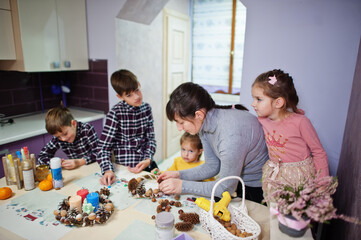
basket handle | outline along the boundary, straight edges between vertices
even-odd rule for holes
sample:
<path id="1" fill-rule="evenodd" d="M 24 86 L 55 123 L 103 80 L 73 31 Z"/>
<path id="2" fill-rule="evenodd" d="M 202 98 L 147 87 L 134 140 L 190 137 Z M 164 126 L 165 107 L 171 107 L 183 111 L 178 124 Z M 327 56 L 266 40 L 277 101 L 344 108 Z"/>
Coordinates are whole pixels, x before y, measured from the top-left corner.
<path id="1" fill-rule="evenodd" d="M 241 182 L 242 186 L 242 194 L 241 209 L 245 209 L 245 185 L 243 179 L 238 176 L 229 176 L 221 179 L 215 184 L 212 190 L 210 202 L 210 207 L 209 212 L 212 216 L 213 214 L 214 197 L 215 191 L 216 189 L 221 182 L 231 179 L 237 179 Z"/>

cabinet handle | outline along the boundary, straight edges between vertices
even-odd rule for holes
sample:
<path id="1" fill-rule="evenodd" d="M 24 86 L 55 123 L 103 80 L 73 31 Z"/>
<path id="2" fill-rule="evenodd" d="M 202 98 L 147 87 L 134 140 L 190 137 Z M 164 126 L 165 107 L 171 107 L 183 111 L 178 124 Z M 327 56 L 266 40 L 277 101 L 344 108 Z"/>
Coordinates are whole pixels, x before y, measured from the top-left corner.
<path id="1" fill-rule="evenodd" d="M 66 68 L 70 68 L 71 66 L 71 65 L 70 61 L 64 61 L 64 65 Z"/>
<path id="2" fill-rule="evenodd" d="M 53 61 L 53 67 L 56 68 L 60 68 L 60 66 L 59 62 L 55 61 L 54 63 Z"/>

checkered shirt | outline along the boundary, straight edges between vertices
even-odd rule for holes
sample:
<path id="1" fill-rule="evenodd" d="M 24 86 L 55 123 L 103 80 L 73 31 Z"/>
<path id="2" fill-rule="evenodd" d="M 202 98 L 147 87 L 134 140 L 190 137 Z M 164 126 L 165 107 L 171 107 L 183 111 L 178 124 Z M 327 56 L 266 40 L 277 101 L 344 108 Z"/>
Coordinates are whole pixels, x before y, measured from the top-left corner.
<path id="1" fill-rule="evenodd" d="M 98 138 L 93 126 L 88 123 L 83 123 L 78 121 L 77 123 L 76 136 L 74 142 L 70 143 L 62 141 L 55 137 L 53 137 L 47 145 L 43 148 L 39 154 L 38 158 L 39 164 L 45 164 L 49 165 L 49 160 L 53 157 L 58 149 L 60 149 L 67 155 L 68 159 L 80 159 L 82 158 L 86 160 L 86 164 L 92 163 L 96 161 L 97 150 Z"/>
<path id="2" fill-rule="evenodd" d="M 106 117 L 106 121 L 100 138 L 98 147 L 99 149 L 97 159 L 103 175 L 105 171 L 111 170 L 115 171 L 111 161 L 111 151 L 113 150 L 115 158 L 115 162 L 122 165 L 133 167 L 141 161 L 147 159 L 152 159 L 156 149 L 156 145 L 153 122 L 154 122 L 150 105 L 145 103 L 138 107 L 132 106 L 123 101 L 119 101 L 109 112 Z"/>

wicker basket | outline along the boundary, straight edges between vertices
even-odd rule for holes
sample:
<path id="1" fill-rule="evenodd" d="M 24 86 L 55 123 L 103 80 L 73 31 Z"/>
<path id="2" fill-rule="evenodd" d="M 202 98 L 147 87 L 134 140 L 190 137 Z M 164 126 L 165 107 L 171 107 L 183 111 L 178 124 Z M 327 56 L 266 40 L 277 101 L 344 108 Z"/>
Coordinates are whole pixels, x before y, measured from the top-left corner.
<path id="1" fill-rule="evenodd" d="M 236 207 L 229 205 L 228 209 L 231 215 L 231 223 L 235 223 L 238 229 L 254 234 L 253 235 L 245 238 L 238 237 L 232 234 L 214 218 L 213 214 L 214 194 L 217 187 L 220 183 L 226 180 L 233 179 L 237 179 L 241 182 L 242 186 L 242 192 L 245 197 L 245 186 L 243 181 L 240 177 L 236 176 L 231 176 L 220 179 L 215 185 L 212 190 L 211 198 L 210 203 L 210 209 L 208 212 L 200 208 L 200 220 L 202 228 L 206 230 L 211 235 L 213 240 L 222 240 L 226 239 L 243 240 L 250 240 L 257 239 L 261 232 L 259 224 L 252 219 L 252 218 L 248 216 L 247 210 L 243 196 L 240 206 Z"/>

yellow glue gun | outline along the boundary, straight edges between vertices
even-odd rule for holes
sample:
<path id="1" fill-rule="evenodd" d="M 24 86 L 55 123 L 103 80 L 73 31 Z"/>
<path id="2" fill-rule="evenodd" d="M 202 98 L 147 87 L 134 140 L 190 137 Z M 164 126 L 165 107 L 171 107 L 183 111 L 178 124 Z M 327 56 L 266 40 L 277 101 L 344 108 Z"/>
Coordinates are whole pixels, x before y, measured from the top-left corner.
<path id="1" fill-rule="evenodd" d="M 226 221 L 230 221 L 231 218 L 229 210 L 227 208 L 231 200 L 231 197 L 228 191 L 226 191 L 222 193 L 222 199 L 213 205 L 213 212 L 214 216 L 219 216 L 222 220 Z M 201 198 L 197 198 L 195 202 L 198 206 L 208 212 L 210 208 L 210 201 L 202 197 Z"/>

